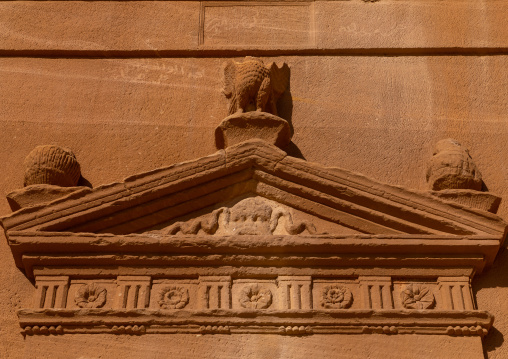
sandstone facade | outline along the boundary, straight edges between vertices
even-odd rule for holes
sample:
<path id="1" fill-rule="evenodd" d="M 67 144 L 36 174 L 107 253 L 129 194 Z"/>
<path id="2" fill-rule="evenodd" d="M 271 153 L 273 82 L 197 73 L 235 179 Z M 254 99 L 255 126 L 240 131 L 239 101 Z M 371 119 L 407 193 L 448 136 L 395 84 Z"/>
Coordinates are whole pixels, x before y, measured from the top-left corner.
<path id="1" fill-rule="evenodd" d="M 0 358 L 180 357 L 185 358 L 300 358 L 314 356 L 372 358 L 505 358 L 508 354 L 507 254 L 502 243 L 508 212 L 508 32 L 505 22 L 508 10 L 506 1 L 354 0 L 346 1 L 85 1 L 0 1 L 0 114 L 2 138 L 0 187 L 9 197 L 0 204 L 2 218 L 23 207 L 18 214 L 3 221 L 8 235 L 1 233 Z M 262 105 L 263 116 L 244 139 L 244 123 L 251 124 L 252 112 L 233 113 L 235 120 L 224 123 L 232 104 L 224 94 L 224 66 L 245 62 L 248 55 L 289 71 L 290 78 L 281 95 L 265 84 L 268 101 L 277 100 L 276 107 Z M 81 178 L 64 189 L 44 187 L 61 183 L 36 183 L 24 191 L 25 157 L 41 144 L 70 149 L 79 163 Z M 205 311 L 192 320 L 212 323 L 187 332 L 172 333 L 168 328 L 178 322 L 178 316 L 167 316 L 158 333 L 131 318 L 136 310 L 198 310 L 203 287 L 219 291 L 209 298 L 223 323 L 214 325 Z M 441 168 L 442 161 L 433 159 L 435 144 L 450 137 L 460 143 L 459 172 L 475 180 L 452 179 L 453 183 L 475 182 L 474 186 L 430 187 L 426 177 L 428 167 Z M 36 309 L 102 310 L 115 317 L 123 304 L 127 314 L 117 323 L 85 327 L 90 321 L 49 325 L 41 332 Z M 296 286 L 309 295 L 297 309 L 330 313 L 351 313 L 348 332 L 321 331 L 315 328 L 335 323 L 334 315 L 291 317 L 282 289 Z M 159 263 L 135 262 L 145 253 L 207 256 L 208 264 L 162 259 Z M 180 210 L 164 200 L 169 195 L 193 197 L 193 211 Z M 273 308 L 299 325 L 281 325 L 258 314 Z M 273 325 L 266 332 L 236 331 L 245 312 L 253 314 L 245 326 Z M 68 209 L 100 202 L 105 211 L 75 215 Z M 446 301 L 440 292 L 443 287 L 466 294 L 460 302 Z M 147 225 L 139 216 L 162 210 L 174 217 L 165 222 L 154 216 Z M 374 287 L 381 293 L 369 306 L 359 299 Z M 336 253 L 351 253 L 350 267 L 333 261 Z M 422 242 L 406 244 L 399 233 L 420 234 Z M 248 139 L 268 126 L 267 143 Z M 446 236 L 468 237 L 452 251 Z M 114 258 L 77 258 L 77 254 L 102 252 Z M 241 265 L 225 254 L 250 257 L 250 265 Z M 441 235 L 443 242 L 431 248 L 427 235 Z M 41 305 L 42 288 L 54 288 L 51 297 Z M 85 278 L 82 269 L 61 273 L 59 267 L 88 267 Z M 415 321 L 406 312 L 429 312 Z M 92 233 L 71 238 L 55 232 Z M 147 269 L 142 273 L 129 271 L 135 264 Z M 137 288 L 135 298 L 119 290 Z M 378 314 L 387 302 L 394 312 Z M 176 241 L 157 240 L 158 236 L 175 236 Z M 208 265 L 216 269 L 207 273 L 196 268 Z M 359 192 L 339 192 L 340 184 Z M 119 262 L 117 255 L 124 249 L 128 254 Z M 320 253 L 310 261 L 303 253 Z M 395 197 L 407 202 L 394 206 Z M 32 229 L 42 235 L 21 233 Z M 170 282 L 168 272 L 180 282 Z"/>

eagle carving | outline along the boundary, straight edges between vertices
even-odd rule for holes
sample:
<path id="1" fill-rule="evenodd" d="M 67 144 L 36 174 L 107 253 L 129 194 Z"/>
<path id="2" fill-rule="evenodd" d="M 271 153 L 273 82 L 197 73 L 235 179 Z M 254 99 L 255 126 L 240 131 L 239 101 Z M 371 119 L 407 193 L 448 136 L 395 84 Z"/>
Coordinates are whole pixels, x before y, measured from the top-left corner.
<path id="1" fill-rule="evenodd" d="M 239 63 L 232 60 L 228 61 L 224 68 L 224 87 L 223 92 L 230 101 L 228 115 L 245 112 L 256 111 L 267 112 L 277 116 L 277 111 L 276 104 L 278 100 L 287 88 L 289 84 L 290 70 L 287 64 L 284 63 L 280 69 L 274 62 L 267 68 L 260 59 L 252 57 L 246 57 L 243 63 Z"/>

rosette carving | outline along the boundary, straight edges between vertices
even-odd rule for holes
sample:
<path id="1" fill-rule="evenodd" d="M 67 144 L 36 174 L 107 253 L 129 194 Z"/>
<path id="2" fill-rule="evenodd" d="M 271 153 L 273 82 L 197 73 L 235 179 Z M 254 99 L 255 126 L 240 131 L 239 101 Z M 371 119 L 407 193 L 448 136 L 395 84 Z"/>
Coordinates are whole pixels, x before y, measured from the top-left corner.
<path id="1" fill-rule="evenodd" d="M 76 305 L 82 308 L 100 308 L 104 306 L 106 302 L 107 292 L 105 288 L 101 287 L 94 283 L 90 283 L 82 286 L 77 292 L 75 296 L 75 301 Z"/>
<path id="2" fill-rule="evenodd" d="M 180 287 L 172 286 L 163 288 L 159 294 L 159 298 L 158 305 L 163 309 L 182 309 L 188 304 L 189 300 L 189 294 L 187 289 Z"/>
<path id="3" fill-rule="evenodd" d="M 416 284 L 409 284 L 401 293 L 401 298 L 403 306 L 407 309 L 430 309 L 434 307 L 435 303 L 435 298 L 430 289 L 424 285 Z"/>
<path id="4" fill-rule="evenodd" d="M 272 294 L 270 290 L 262 287 L 257 284 L 253 285 L 247 286 L 241 291 L 239 301 L 242 307 L 250 309 L 265 309 L 269 307 L 272 303 Z"/>
<path id="5" fill-rule="evenodd" d="M 323 289 L 322 294 L 321 302 L 321 306 L 328 309 L 342 309 L 349 308 L 351 305 L 353 300 L 353 296 L 351 292 L 348 288 L 342 286 L 336 285 L 331 285 L 333 286 L 328 286 Z"/>

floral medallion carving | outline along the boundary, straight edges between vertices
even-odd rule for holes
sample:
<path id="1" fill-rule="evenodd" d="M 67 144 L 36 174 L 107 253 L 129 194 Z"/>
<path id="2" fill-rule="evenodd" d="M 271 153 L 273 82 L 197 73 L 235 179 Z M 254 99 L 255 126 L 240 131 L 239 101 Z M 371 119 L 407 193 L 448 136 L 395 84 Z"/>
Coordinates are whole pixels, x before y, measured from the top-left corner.
<path id="1" fill-rule="evenodd" d="M 324 288 L 322 292 L 321 302 L 321 306 L 328 309 L 342 309 L 349 308 L 353 301 L 353 296 L 351 292 L 348 288 L 342 286 L 336 285 L 332 285 Z"/>
<path id="2" fill-rule="evenodd" d="M 239 301 L 242 307 L 250 309 L 265 309 L 269 307 L 272 303 L 272 294 L 270 290 L 261 286 L 255 284 L 247 286 L 241 291 Z"/>
<path id="3" fill-rule="evenodd" d="M 407 309 L 430 309 L 434 307 L 435 303 L 435 298 L 430 289 L 424 285 L 416 284 L 409 284 L 401 293 L 401 299 L 403 306 Z"/>
<path id="4" fill-rule="evenodd" d="M 158 304 L 163 309 L 182 309 L 188 304 L 189 300 L 189 294 L 187 289 L 182 287 L 170 286 L 171 287 L 166 287 L 162 289 L 159 295 L 159 299 Z"/>
<path id="5" fill-rule="evenodd" d="M 75 301 L 76 305 L 82 308 L 100 308 L 104 306 L 106 302 L 107 292 L 105 288 L 101 287 L 94 283 L 90 283 L 82 286 L 77 292 L 75 296 Z"/>

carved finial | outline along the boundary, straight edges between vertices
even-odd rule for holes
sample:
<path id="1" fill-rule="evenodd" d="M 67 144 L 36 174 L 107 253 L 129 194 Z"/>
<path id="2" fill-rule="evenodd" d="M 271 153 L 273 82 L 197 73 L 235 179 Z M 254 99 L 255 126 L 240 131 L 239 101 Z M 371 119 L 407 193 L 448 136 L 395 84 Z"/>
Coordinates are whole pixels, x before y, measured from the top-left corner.
<path id="1" fill-rule="evenodd" d="M 80 177 L 80 166 L 76 159 L 75 155 L 69 150 L 53 145 L 46 145 L 37 147 L 29 153 L 24 162 L 25 169 L 24 182 L 24 187 L 36 184 L 43 184 L 54 185 L 64 187 L 69 187 L 76 186 Z"/>
<path id="2" fill-rule="evenodd" d="M 216 148 L 221 149 L 255 138 L 260 139 L 283 149 L 291 142 L 291 133 L 289 123 L 285 120 L 277 116 L 277 101 L 289 86 L 290 69 L 286 63 L 280 69 L 275 63 L 271 63 L 267 68 L 259 58 L 247 57 L 241 64 L 230 59 L 224 66 L 224 84 L 223 93 L 229 100 L 228 116 L 220 123 L 215 132 Z"/>
<path id="3" fill-rule="evenodd" d="M 482 187 L 482 177 L 480 172 L 473 161 L 467 149 L 454 139 L 444 139 L 437 143 L 432 157 L 428 165 L 427 174 L 427 180 L 431 190 L 460 189 L 468 189 L 480 191 Z"/>
<path id="4" fill-rule="evenodd" d="M 247 57 L 241 64 L 231 60 L 225 64 L 224 71 L 224 87 L 223 92 L 230 101 L 228 115 L 239 113 L 254 111 L 266 112 L 277 116 L 277 111 L 276 104 L 279 98 L 286 90 L 289 84 L 290 71 L 288 65 L 284 63 L 280 69 L 274 62 L 267 67 L 259 58 Z"/>

